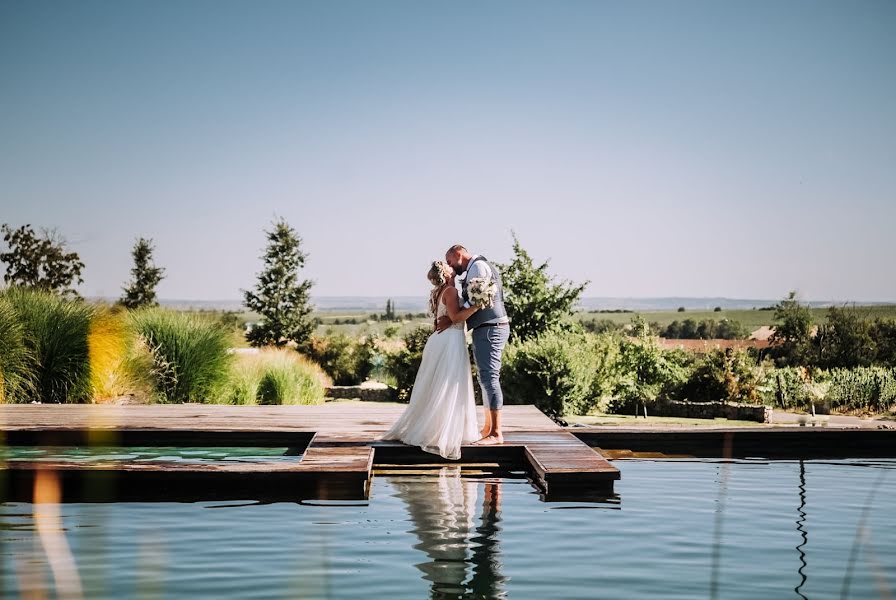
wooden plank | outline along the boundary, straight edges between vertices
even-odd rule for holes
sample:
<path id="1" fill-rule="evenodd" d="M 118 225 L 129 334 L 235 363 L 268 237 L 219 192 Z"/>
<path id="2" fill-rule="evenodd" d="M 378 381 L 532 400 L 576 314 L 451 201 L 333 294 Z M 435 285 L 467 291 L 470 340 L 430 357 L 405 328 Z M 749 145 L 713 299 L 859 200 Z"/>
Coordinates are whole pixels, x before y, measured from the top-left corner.
<path id="1" fill-rule="evenodd" d="M 577 490 L 589 490 L 607 494 L 612 493 L 613 482 L 621 477 L 619 470 L 612 465 L 595 451 L 568 432 L 556 431 L 547 439 L 525 445 L 526 456 L 530 463 L 535 477 L 543 489 L 548 500 L 553 496 L 561 496 L 565 499 L 575 498 Z"/>
<path id="2" fill-rule="evenodd" d="M 173 429 L 203 431 L 294 431 L 315 432 L 327 435 L 363 435 L 371 439 L 386 431 L 406 408 L 402 405 L 326 403 L 322 405 L 302 406 L 237 406 L 190 404 L 168 405 L 0 405 L 0 431 L 27 430 L 73 430 L 96 429 L 166 430 Z M 532 405 L 505 406 L 502 422 L 507 432 L 522 431 L 555 430 L 560 428 Z"/>

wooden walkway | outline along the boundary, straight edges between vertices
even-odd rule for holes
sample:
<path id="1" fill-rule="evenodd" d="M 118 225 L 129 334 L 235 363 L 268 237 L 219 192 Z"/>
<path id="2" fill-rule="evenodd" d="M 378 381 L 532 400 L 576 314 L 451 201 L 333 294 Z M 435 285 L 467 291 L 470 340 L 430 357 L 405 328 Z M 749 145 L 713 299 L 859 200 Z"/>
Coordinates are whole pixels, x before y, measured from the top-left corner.
<path id="1" fill-rule="evenodd" d="M 320 499 L 367 499 L 374 466 L 433 465 L 451 462 L 402 443 L 377 441 L 405 408 L 390 404 L 332 402 L 319 406 L 115 405 L 0 405 L 0 434 L 8 446 L 152 446 L 287 447 L 297 461 L 263 461 L 204 464 L 117 461 L 90 463 L 67 461 L 8 461 L 1 469 L 7 475 L 9 492 L 21 496 L 30 492 L 36 472 L 52 469 L 62 480 L 65 493 L 73 498 L 91 497 L 91 490 L 99 490 L 100 499 L 176 497 L 183 500 L 207 497 L 235 498 Z M 505 406 L 503 416 L 505 443 L 500 446 L 463 446 L 460 464 L 492 464 L 499 467 L 525 469 L 546 500 L 588 499 L 610 495 L 620 472 L 594 450 L 531 406 Z"/>

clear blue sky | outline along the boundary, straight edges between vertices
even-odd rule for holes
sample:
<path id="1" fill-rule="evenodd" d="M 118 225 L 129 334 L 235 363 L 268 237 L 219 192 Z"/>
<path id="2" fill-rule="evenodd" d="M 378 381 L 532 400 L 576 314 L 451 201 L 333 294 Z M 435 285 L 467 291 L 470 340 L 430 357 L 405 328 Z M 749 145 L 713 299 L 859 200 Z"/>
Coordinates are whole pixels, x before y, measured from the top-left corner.
<path id="1" fill-rule="evenodd" d="M 158 290 L 164 298 L 231 299 L 253 283 L 264 241 L 262 229 L 279 214 L 299 230 L 311 259 L 305 272 L 321 295 L 424 295 L 427 264 L 456 241 L 501 262 L 510 257 L 512 229 L 536 259 L 549 259 L 559 277 L 592 281 L 586 296 L 712 295 L 777 298 L 796 288 L 809 299 L 896 300 L 893 230 L 896 225 L 896 1 L 603 2 L 235 1 L 1 1 L 0 6 L 0 222 L 58 227 L 86 262 L 82 294 L 117 295 L 128 275 L 135 236 L 152 237 L 167 275 Z"/>

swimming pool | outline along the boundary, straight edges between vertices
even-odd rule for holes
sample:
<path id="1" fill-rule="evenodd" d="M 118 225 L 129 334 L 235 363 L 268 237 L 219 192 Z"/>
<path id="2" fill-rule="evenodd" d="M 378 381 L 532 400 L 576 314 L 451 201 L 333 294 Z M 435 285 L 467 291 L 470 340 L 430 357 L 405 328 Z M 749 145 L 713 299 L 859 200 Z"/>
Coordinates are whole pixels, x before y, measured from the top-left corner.
<path id="1" fill-rule="evenodd" d="M 374 476 L 369 502 L 254 503 L 240 502 L 57 504 L 6 503 L 0 506 L 0 548 L 4 597 L 50 589 L 57 583 L 80 586 L 88 597 L 375 598 L 792 598 L 877 597 L 894 588 L 893 566 L 896 562 L 896 459 L 787 461 L 683 459 L 615 461 L 624 474 L 613 497 L 597 503 L 541 502 L 527 479 L 446 467 L 427 476 L 387 472 Z M 77 568 L 64 579 L 67 556 Z"/>

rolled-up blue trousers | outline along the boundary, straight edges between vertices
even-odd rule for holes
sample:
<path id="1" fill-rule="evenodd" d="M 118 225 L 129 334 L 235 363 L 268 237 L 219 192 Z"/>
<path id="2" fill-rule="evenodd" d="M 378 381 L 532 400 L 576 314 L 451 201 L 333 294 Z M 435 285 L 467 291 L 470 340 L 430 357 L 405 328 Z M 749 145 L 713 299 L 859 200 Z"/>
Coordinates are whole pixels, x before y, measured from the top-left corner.
<path id="1" fill-rule="evenodd" d="M 472 330 L 472 342 L 473 354 L 483 398 L 483 403 L 489 410 L 500 410 L 503 406 L 503 395 L 500 383 L 500 374 L 502 355 L 509 337 L 509 326 L 485 326 Z"/>

